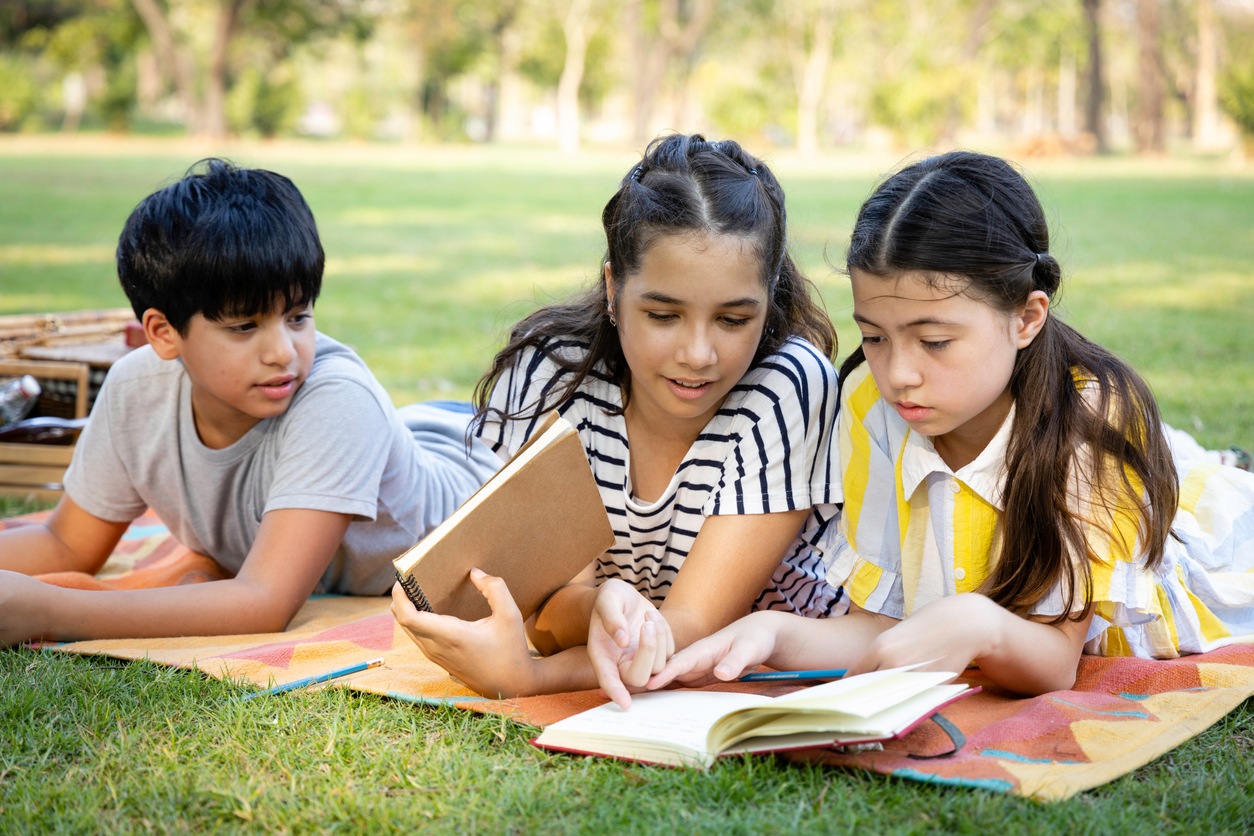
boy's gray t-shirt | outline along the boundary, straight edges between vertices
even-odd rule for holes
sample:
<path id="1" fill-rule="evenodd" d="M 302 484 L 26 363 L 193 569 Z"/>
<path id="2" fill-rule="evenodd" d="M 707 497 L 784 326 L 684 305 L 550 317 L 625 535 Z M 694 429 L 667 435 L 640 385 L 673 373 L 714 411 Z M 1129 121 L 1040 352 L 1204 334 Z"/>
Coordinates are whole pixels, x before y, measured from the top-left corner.
<path id="1" fill-rule="evenodd" d="M 109 521 L 129 521 L 149 507 L 165 522 L 180 543 L 238 573 L 267 512 L 280 509 L 311 509 L 354 515 L 343 541 L 315 591 L 370 595 L 386 593 L 394 578 L 391 561 L 454 511 L 501 463 L 481 444 L 467 456 L 464 433 L 469 416 L 420 405 L 399 411 L 359 357 L 345 346 L 319 332 L 312 370 L 283 415 L 262 420 L 226 449 L 209 449 L 200 440 L 193 420 L 190 381 L 180 360 L 162 361 L 149 346 L 136 349 L 112 366 L 79 440 L 64 482 L 68 495 L 87 512 Z"/>

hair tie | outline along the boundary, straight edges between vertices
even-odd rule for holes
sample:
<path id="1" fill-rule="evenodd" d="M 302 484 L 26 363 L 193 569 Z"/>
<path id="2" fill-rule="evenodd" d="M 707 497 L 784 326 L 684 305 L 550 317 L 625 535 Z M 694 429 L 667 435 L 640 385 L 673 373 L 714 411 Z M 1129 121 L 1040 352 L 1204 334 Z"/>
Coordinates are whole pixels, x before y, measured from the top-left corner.
<path id="1" fill-rule="evenodd" d="M 1047 256 L 1048 258 L 1048 253 L 1034 252 L 1035 259 L 1038 263 L 1042 262 Z"/>

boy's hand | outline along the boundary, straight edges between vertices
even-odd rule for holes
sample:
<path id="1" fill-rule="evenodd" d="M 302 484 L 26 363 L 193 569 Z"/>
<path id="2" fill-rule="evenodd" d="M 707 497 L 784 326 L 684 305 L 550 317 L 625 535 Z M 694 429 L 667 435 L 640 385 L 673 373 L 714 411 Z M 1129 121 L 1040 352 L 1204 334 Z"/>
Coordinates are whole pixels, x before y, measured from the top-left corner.
<path id="1" fill-rule="evenodd" d="M 20 573 L 0 570 L 0 646 L 14 645 L 41 638 L 46 631 L 45 627 L 37 622 L 39 614 L 44 608 L 40 603 L 44 596 L 55 588 Z"/>
<path id="2" fill-rule="evenodd" d="M 484 595 L 492 610 L 492 615 L 474 622 L 417 610 L 399 584 L 394 584 L 392 592 L 392 613 L 426 657 L 484 696 L 504 698 L 521 694 L 529 695 L 539 692 L 537 665 L 528 648 L 523 619 L 503 579 L 472 569 L 471 580 Z"/>
<path id="3" fill-rule="evenodd" d="M 767 661 L 775 651 L 777 614 L 766 612 L 760 612 L 748 615 L 706 638 L 696 642 L 673 656 L 659 672 L 648 680 L 647 687 L 651 690 L 664 687 L 673 682 L 692 687 L 733 680 Z"/>
<path id="4" fill-rule="evenodd" d="M 587 639 L 588 655 L 600 686 L 607 696 L 622 708 L 630 707 L 629 688 L 642 689 L 652 674 L 659 672 L 674 653 L 675 643 L 670 627 L 656 607 L 629 584 L 617 579 L 610 579 L 598 588 Z"/>

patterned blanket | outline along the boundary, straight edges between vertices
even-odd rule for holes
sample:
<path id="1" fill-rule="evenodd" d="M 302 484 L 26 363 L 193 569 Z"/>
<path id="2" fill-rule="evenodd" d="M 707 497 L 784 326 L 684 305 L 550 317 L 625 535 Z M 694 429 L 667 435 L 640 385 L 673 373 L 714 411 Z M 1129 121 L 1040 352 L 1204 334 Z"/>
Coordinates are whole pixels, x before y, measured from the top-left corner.
<path id="1" fill-rule="evenodd" d="M 1046 800 L 1059 800 L 1114 779 L 1149 762 L 1213 724 L 1254 693 L 1254 645 L 1245 644 L 1171 661 L 1083 657 L 1074 689 L 1026 699 L 1009 694 L 970 671 L 966 681 L 983 686 L 982 692 L 945 708 L 941 721 L 924 723 L 904 739 L 886 744 L 882 750 L 845 754 L 825 749 L 790 754 L 793 759 L 869 770 L 912 780 L 976 787 Z M 596 690 L 507 700 L 484 699 L 426 659 L 390 615 L 388 598 L 312 597 L 282 634 L 75 642 L 44 647 L 55 651 L 154 661 L 266 687 L 291 682 L 382 656 L 384 665 L 313 687 L 342 687 L 421 704 L 448 704 L 541 727 L 606 701 Z M 208 579 L 193 573 L 203 571 L 172 539 L 156 519 L 138 519 L 99 576 L 115 588 L 155 567 L 174 583 Z M 796 687 L 759 683 L 726 685 L 719 688 L 777 695 Z M 37 522 L 41 515 L 0 521 L 3 527 Z"/>

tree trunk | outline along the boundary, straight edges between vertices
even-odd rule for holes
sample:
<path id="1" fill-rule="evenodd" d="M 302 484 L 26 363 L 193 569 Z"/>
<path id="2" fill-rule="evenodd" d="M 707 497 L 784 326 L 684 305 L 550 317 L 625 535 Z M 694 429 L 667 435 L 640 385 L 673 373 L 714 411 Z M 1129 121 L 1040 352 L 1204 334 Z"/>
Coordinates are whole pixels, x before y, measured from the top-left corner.
<path id="1" fill-rule="evenodd" d="M 134 8 L 144 23 L 152 42 L 153 52 L 162 71 L 173 82 L 175 90 L 183 106 L 187 122 L 187 128 L 190 133 L 198 133 L 201 125 L 200 112 L 192 81 L 192 73 L 187 64 L 177 53 L 172 29 L 161 7 L 156 0 L 131 0 Z"/>
<path id="2" fill-rule="evenodd" d="M 962 61 L 965 66 L 971 66 L 979 56 L 988 22 L 997 0 L 980 0 L 972 13 L 962 53 Z M 938 139 L 943 145 L 952 142 L 957 132 L 960 119 L 960 103 L 955 97 L 949 103 L 944 121 L 941 125 Z"/>
<path id="3" fill-rule="evenodd" d="M 826 80 L 833 48 L 836 12 L 836 0 L 823 0 L 814 23 L 809 51 L 804 44 L 805 27 L 804 15 L 795 2 L 787 5 L 795 14 L 789 14 L 789 53 L 793 57 L 795 82 L 797 86 L 798 104 L 797 129 L 797 149 L 800 155 L 810 157 L 818 154 L 818 112 L 826 86 Z"/>
<path id="4" fill-rule="evenodd" d="M 580 135 L 579 90 L 584 73 L 588 39 L 587 24 L 591 4 L 590 0 L 572 0 L 563 25 L 566 47 L 565 60 L 558 87 L 557 115 L 559 147 L 562 152 L 570 154 L 577 153 L 580 147 Z"/>
<path id="5" fill-rule="evenodd" d="M 679 0 L 659 0 L 659 31 L 651 46 L 646 47 L 647 37 L 643 27 L 642 0 L 632 0 L 628 3 L 627 14 L 633 28 L 633 49 L 635 84 L 635 110 L 633 122 L 633 140 L 640 145 L 648 138 L 649 126 L 657 96 L 668 68 L 676 57 L 689 57 L 712 17 L 717 0 L 692 0 L 690 16 L 681 27 L 679 20 Z"/>
<path id="6" fill-rule="evenodd" d="M 1138 71 L 1138 96 L 1134 132 L 1135 146 L 1138 153 L 1153 154 L 1163 152 L 1163 85 L 1157 52 L 1159 23 L 1157 0 L 1138 0 L 1137 13 L 1137 30 L 1139 50 Z"/>
<path id="7" fill-rule="evenodd" d="M 1075 51 L 1068 47 L 1063 52 L 1060 58 L 1059 72 L 1057 128 L 1059 134 L 1066 139 L 1074 139 L 1077 129 L 1075 114 L 1076 108 L 1077 72 Z"/>
<path id="8" fill-rule="evenodd" d="M 1203 151 L 1216 149 L 1220 143 L 1218 106 L 1216 93 L 1217 49 L 1216 29 L 1213 0 L 1198 0 L 1198 61 L 1196 81 L 1194 132 L 1194 146 Z"/>
<path id="9" fill-rule="evenodd" d="M 205 135 L 214 138 L 226 137 L 227 132 L 225 103 L 226 93 L 226 76 L 229 45 L 236 31 L 240 14 L 247 0 L 223 0 L 215 30 L 215 36 L 211 51 L 205 96 L 204 119 L 201 132 Z"/>
<path id="10" fill-rule="evenodd" d="M 1096 152 L 1100 154 L 1108 153 L 1109 147 L 1102 115 L 1105 87 L 1103 75 L 1103 64 L 1100 15 L 1101 9 L 1101 0 L 1082 0 L 1085 15 L 1088 38 L 1088 89 L 1085 107 L 1084 129 L 1093 136 Z"/>

